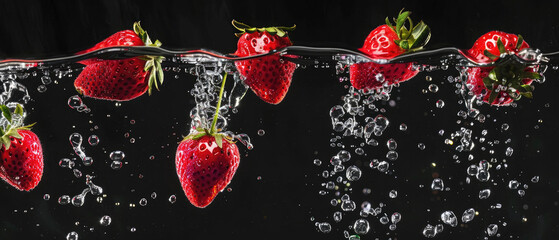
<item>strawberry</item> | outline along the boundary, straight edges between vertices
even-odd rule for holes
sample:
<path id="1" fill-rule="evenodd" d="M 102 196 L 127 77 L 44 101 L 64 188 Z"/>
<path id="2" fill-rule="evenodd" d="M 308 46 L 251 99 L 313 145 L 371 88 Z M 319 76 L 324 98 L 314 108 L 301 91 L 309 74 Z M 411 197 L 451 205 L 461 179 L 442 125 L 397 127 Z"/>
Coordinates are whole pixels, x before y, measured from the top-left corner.
<path id="1" fill-rule="evenodd" d="M 274 104 L 279 104 L 283 99 L 287 93 L 296 67 L 294 63 L 285 61 L 277 54 L 235 62 L 237 69 L 244 78 L 245 84 L 250 87 L 255 94 L 267 103 Z M 295 29 L 295 25 L 291 27 L 275 27 L 255 28 L 233 20 L 232 25 L 242 32 L 236 34 L 239 38 L 235 55 L 241 57 L 245 57 L 265 53 L 292 45 L 291 41 L 287 35 L 287 31 L 291 31 Z"/>
<path id="2" fill-rule="evenodd" d="M 506 62 L 503 64 L 499 64 L 495 66 L 481 67 L 471 67 L 466 69 L 467 79 L 466 85 L 473 95 L 485 102 L 491 105 L 501 106 L 508 105 L 522 96 L 532 98 L 533 86 L 530 86 L 534 79 L 539 79 L 543 77 L 538 73 L 538 66 L 526 66 L 517 62 Z M 471 49 L 467 50 L 464 55 L 474 61 L 481 64 L 493 63 L 503 54 L 516 54 L 521 50 L 529 47 L 528 43 L 525 42 L 521 36 L 498 31 L 491 31 L 478 38 Z"/>
<path id="3" fill-rule="evenodd" d="M 7 105 L 0 105 L 3 116 L 2 123 L 2 127 L 0 127 L 0 134 L 2 135 L 0 139 L 0 177 L 9 184 L 21 191 L 29 191 L 36 187 L 39 183 L 43 174 L 43 156 L 41 144 L 37 136 L 28 129 L 33 125 L 21 126 L 23 119 L 23 109 L 21 105 L 17 105 L 13 115 Z"/>
<path id="4" fill-rule="evenodd" d="M 203 208 L 209 205 L 217 195 L 221 191 L 230 183 L 238 167 L 240 158 L 238 149 L 236 145 L 228 141 L 223 141 L 219 147 L 215 136 L 205 135 L 198 138 L 188 138 L 182 141 L 177 149 L 176 156 L 176 170 L 183 189 L 190 202 L 196 207 Z"/>
<path id="5" fill-rule="evenodd" d="M 529 48 L 528 43 L 524 41 L 520 35 L 519 36 L 499 31 L 490 31 L 477 39 L 474 43 L 473 47 L 465 52 L 465 55 L 469 58 L 478 63 L 489 63 L 494 61 L 499 58 L 500 54 L 506 52 L 506 51 L 516 53 L 520 50 L 525 48 Z M 504 48 L 503 52 L 500 51 L 498 43 L 499 38 Z"/>
<path id="6" fill-rule="evenodd" d="M 91 59 L 80 61 L 80 63 L 87 65 L 76 79 L 74 85 L 77 91 L 86 96 L 107 100 L 125 101 L 133 99 L 142 95 L 147 91 L 150 96 L 153 85 L 158 89 L 158 81 L 163 84 L 163 73 L 161 65 L 163 57 L 159 56 L 141 56 L 127 59 L 111 60 Z M 119 46 L 143 46 L 160 47 L 162 43 L 157 40 L 153 43 L 146 32 L 141 27 L 138 21 L 134 25 L 134 31 L 128 30 L 117 32 L 93 47 L 80 53 L 85 53 L 108 47 Z"/>
<path id="7" fill-rule="evenodd" d="M 388 60 L 405 53 L 421 49 L 430 39 L 431 34 L 428 26 L 422 22 L 414 26 L 409 16 L 412 13 L 408 11 L 403 12 L 401 11 L 395 20 L 396 26 L 392 25 L 387 17 L 386 24 L 379 26 L 370 32 L 365 41 L 363 47 L 358 49 L 373 59 L 381 59 Z M 357 63 L 350 66 L 350 80 L 353 86 L 357 89 L 377 89 L 385 86 L 389 86 L 404 81 L 408 80 L 416 75 L 420 71 L 414 68 L 412 63 L 404 63 L 382 64 L 371 62 Z M 410 24 L 409 31 L 404 25 L 407 20 Z"/>
<path id="8" fill-rule="evenodd" d="M 220 192 L 230 183 L 238 167 L 240 159 L 239 151 L 236 145 L 229 136 L 219 132 L 220 130 L 215 128 L 217 121 L 227 74 L 226 72 L 223 79 L 215 114 L 210 129 L 197 128 L 179 144 L 176 152 L 175 161 L 177 174 L 185 194 L 190 202 L 196 207 L 203 208 L 209 205 L 217 195 Z"/>

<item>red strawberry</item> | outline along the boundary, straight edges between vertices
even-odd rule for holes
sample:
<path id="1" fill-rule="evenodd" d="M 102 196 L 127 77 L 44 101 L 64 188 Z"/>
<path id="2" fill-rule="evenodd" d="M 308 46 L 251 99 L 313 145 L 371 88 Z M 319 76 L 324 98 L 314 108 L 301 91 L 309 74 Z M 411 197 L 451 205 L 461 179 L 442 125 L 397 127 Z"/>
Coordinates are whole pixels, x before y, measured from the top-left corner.
<path id="1" fill-rule="evenodd" d="M 15 115 L 12 115 L 9 108 L 4 105 L 0 105 L 4 118 L 2 121 L 6 121 L 10 124 L 8 128 L 0 128 L 2 137 L 0 139 L 0 177 L 15 188 L 21 191 L 29 191 L 36 187 L 40 182 L 43 172 L 43 157 L 41 144 L 38 138 L 33 132 L 29 131 L 29 126 L 21 126 L 23 110 L 20 105 L 16 105 Z"/>
<path id="2" fill-rule="evenodd" d="M 473 60 L 478 63 L 487 63 L 495 61 L 501 53 L 498 46 L 497 42 L 500 38 L 505 50 L 515 53 L 525 48 L 529 48 L 528 43 L 524 41 L 516 35 L 503 32 L 499 31 L 490 31 L 477 39 L 474 43 L 473 47 L 466 51 L 465 55 Z M 491 53 L 489 54 L 491 58 L 487 56 L 487 52 Z"/>
<path id="3" fill-rule="evenodd" d="M 487 103 L 499 106 L 508 105 L 522 96 L 530 98 L 532 97 L 533 86 L 530 85 L 534 79 L 540 79 L 541 75 L 537 72 L 539 67 L 533 66 L 528 67 L 518 62 L 508 62 L 500 65 L 488 67 L 471 67 L 466 70 L 467 78 L 467 86 L 473 95 Z M 473 47 L 465 52 L 465 55 L 478 63 L 491 63 L 497 60 L 501 54 L 516 54 L 521 50 L 530 46 L 521 38 L 523 37 L 498 31 L 492 31 L 483 35 L 475 42 Z"/>
<path id="4" fill-rule="evenodd" d="M 225 72 L 223 79 L 214 117 L 210 129 L 197 128 L 196 131 L 185 138 L 178 146 L 175 159 L 177 173 L 183 189 L 190 202 L 196 207 L 203 208 L 209 205 L 217 195 L 221 191 L 229 184 L 238 167 L 240 158 L 238 149 L 229 136 L 219 133 L 220 129 L 216 129 L 216 125 L 217 121 L 227 75 Z"/>
<path id="5" fill-rule="evenodd" d="M 145 44 L 144 42 L 136 32 L 131 30 L 124 30 L 116 33 L 110 36 L 104 40 L 98 43 L 93 47 L 89 49 L 76 53 L 79 54 L 83 54 L 94 51 L 100 49 L 111 47 L 120 46 L 144 46 Z M 99 59 L 88 59 L 78 62 L 85 65 L 92 64 L 103 60 Z"/>
<path id="6" fill-rule="evenodd" d="M 209 205 L 217 195 L 221 191 L 230 183 L 238 167 L 240 158 L 238 149 L 236 145 L 227 141 L 223 141 L 220 147 L 214 136 L 205 135 L 195 139 L 186 139 L 180 143 L 177 149 L 176 156 L 176 170 L 183 189 L 190 202 L 196 207 L 203 208 Z"/>
<path id="7" fill-rule="evenodd" d="M 277 104 L 281 102 L 287 93 L 289 88 L 296 65 L 293 62 L 284 61 L 279 55 L 275 54 L 262 57 L 235 62 L 237 69 L 244 78 L 244 82 L 249 86 L 256 95 L 266 102 L 272 104 Z M 233 26 L 242 32 L 236 34 L 239 38 L 237 45 L 237 50 L 234 54 L 240 57 L 243 57 L 267 53 L 271 51 L 293 45 L 287 35 L 287 31 L 293 30 L 296 26 L 288 27 L 277 27 L 255 28 L 233 20 Z"/>
<path id="8" fill-rule="evenodd" d="M 161 64 L 163 57 L 159 56 L 142 56 L 127 59 L 113 60 L 90 59 L 79 62 L 87 65 L 74 82 L 74 85 L 77 91 L 86 96 L 101 99 L 123 101 L 130 100 L 142 95 L 147 91 L 150 95 L 153 85 L 158 89 L 158 81 L 163 84 L 163 75 Z M 80 53 L 87 53 L 98 49 L 115 46 L 147 46 L 158 47 L 162 45 L 157 39 L 153 44 L 148 35 L 141 27 L 137 21 L 134 25 L 134 31 L 128 30 L 117 32 L 93 47 Z"/>
<path id="9" fill-rule="evenodd" d="M 386 24 L 378 27 L 371 31 L 364 43 L 363 47 L 358 49 L 374 59 L 390 59 L 410 51 L 414 51 L 422 48 L 430 40 L 430 29 L 422 21 L 414 27 L 409 19 L 410 12 L 406 11 L 399 14 L 398 18 L 394 20 L 396 24 L 394 27 L 386 17 Z M 368 62 L 364 63 L 357 63 L 350 66 L 350 80 L 353 86 L 357 89 L 375 89 L 405 81 L 415 76 L 420 71 L 413 68 L 412 63 L 379 64 L 374 62 Z M 408 19 L 410 23 L 410 31 L 403 25 Z"/>

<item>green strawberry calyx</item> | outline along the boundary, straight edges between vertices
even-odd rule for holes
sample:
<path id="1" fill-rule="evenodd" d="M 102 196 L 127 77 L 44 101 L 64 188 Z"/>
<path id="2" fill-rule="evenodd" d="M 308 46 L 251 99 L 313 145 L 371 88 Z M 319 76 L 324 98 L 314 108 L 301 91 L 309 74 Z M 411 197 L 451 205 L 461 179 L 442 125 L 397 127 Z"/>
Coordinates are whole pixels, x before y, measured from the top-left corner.
<path id="1" fill-rule="evenodd" d="M 250 33 L 258 31 L 259 32 L 267 32 L 273 35 L 278 35 L 276 36 L 282 37 L 286 36 L 288 31 L 292 31 L 296 29 L 296 25 L 294 25 L 290 27 L 278 26 L 280 27 L 264 27 L 260 28 L 252 27 L 246 24 L 239 22 L 235 20 L 232 20 L 232 25 L 241 32 L 237 33 L 234 34 L 238 37 L 239 37 L 246 33 Z"/>
<path id="2" fill-rule="evenodd" d="M 3 146 L 7 151 L 10 147 L 11 143 L 11 138 L 21 139 L 22 137 L 18 132 L 18 130 L 30 130 L 35 123 L 28 125 L 24 126 L 22 125 L 23 121 L 23 113 L 24 115 L 23 107 L 19 104 L 17 104 L 15 109 L 13 113 L 8 106 L 4 105 L 0 105 L 0 109 L 2 113 L 3 118 L 8 122 L 0 127 L 0 150 Z"/>
<path id="3" fill-rule="evenodd" d="M 429 27 L 421 20 L 415 27 L 410 17 L 411 13 L 410 11 L 403 11 L 403 8 L 399 13 L 398 17 L 393 19 L 395 25 L 392 25 L 388 17 L 385 19 L 386 25 L 395 31 L 399 39 L 393 41 L 398 45 L 398 46 L 407 51 L 413 51 L 421 49 L 427 44 L 431 37 L 431 32 Z M 405 25 L 406 21 L 409 22 L 409 29 Z"/>
<path id="4" fill-rule="evenodd" d="M 518 62 L 506 62 L 508 63 L 496 65 L 489 73 L 487 77 L 483 78 L 483 82 L 486 88 L 491 91 L 488 102 L 491 103 L 498 97 L 499 91 L 504 90 L 501 86 L 506 87 L 506 91 L 514 100 L 518 100 L 523 96 L 529 98 L 533 97 L 534 86 L 524 83 L 524 79 L 542 79 L 543 77 L 540 73 L 529 71 L 526 65 Z M 499 50 L 500 54 L 508 53 L 500 37 L 497 41 L 497 46 Z M 494 61 L 499 57 L 492 54 L 486 49 L 483 53 L 492 60 Z M 516 45 L 516 50 L 518 51 L 523 42 L 522 36 L 518 35 L 518 41 Z"/>
<path id="5" fill-rule="evenodd" d="M 190 139 L 192 140 L 196 140 L 204 136 L 213 136 L 220 149 L 223 145 L 223 139 L 231 143 L 234 143 L 232 138 L 225 134 L 221 133 L 221 129 L 217 129 L 216 126 L 222 99 L 226 80 L 227 78 L 227 72 L 225 72 L 223 78 L 220 91 L 215 113 L 210 129 L 201 128 L 197 128 L 195 133 L 191 133 L 191 134 L 184 138 L 184 140 Z"/>
<path id="6" fill-rule="evenodd" d="M 144 68 L 144 71 L 149 72 L 148 87 L 148 95 L 151 95 L 152 90 L 153 86 L 159 91 L 158 84 L 159 80 L 159 84 L 163 84 L 164 78 L 163 70 L 161 64 L 165 58 L 162 56 L 151 56 L 143 56 L 139 58 L 146 61 Z M 133 28 L 134 32 L 139 36 L 146 46 L 153 47 L 159 47 L 163 44 L 159 40 L 155 40 L 155 42 L 152 42 L 147 32 L 140 26 L 140 21 L 134 23 Z"/>

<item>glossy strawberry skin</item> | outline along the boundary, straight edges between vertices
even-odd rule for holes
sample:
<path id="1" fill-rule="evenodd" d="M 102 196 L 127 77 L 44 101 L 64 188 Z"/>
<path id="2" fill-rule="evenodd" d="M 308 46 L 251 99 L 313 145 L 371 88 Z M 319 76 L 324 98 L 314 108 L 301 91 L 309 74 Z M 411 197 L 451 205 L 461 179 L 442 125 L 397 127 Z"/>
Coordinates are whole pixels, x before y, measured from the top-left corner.
<path id="1" fill-rule="evenodd" d="M 198 208 L 203 208 L 209 205 L 214 199 L 231 181 L 239 165 L 240 156 L 237 146 L 233 143 L 223 140 L 221 149 L 217 144 L 214 137 L 207 135 L 195 140 L 191 139 L 187 139 L 181 142 L 178 146 L 175 159 L 177 174 L 184 192 L 191 203 Z"/>
<path id="2" fill-rule="evenodd" d="M 381 25 L 376 28 L 370 32 L 365 41 L 363 47 L 358 49 L 364 53 L 372 57 L 380 59 L 390 59 L 402 54 L 406 51 L 400 47 L 393 41 L 399 39 L 397 33 L 391 28 L 387 25 Z"/>
<path id="3" fill-rule="evenodd" d="M 408 80 L 418 74 L 419 70 L 413 68 L 413 63 L 378 64 L 373 62 L 367 62 L 365 63 L 357 63 L 350 66 L 350 81 L 355 89 L 377 89 L 382 87 L 391 85 Z M 400 39 L 395 31 L 387 25 L 381 25 L 370 32 L 363 45 L 359 50 L 374 59 L 391 59 L 406 52 L 400 47 L 393 41 Z M 378 81 L 379 78 L 375 77 L 379 74 L 382 74 L 382 81 Z"/>
<path id="4" fill-rule="evenodd" d="M 244 81 L 252 90 L 256 95 L 266 102 L 272 104 L 277 104 L 281 102 L 287 93 L 296 67 L 294 63 L 285 61 L 278 55 L 270 55 L 268 56 L 235 62 L 236 67 L 245 80 Z M 265 32 L 257 32 L 245 33 L 239 38 L 237 45 L 237 50 L 234 54 L 240 57 L 250 56 L 254 55 L 267 53 L 271 51 L 293 45 L 287 36 L 281 37 Z"/>
<path id="5" fill-rule="evenodd" d="M 36 135 L 32 132 L 28 130 L 18 130 L 18 133 L 23 137 L 19 139 L 11 137 L 11 143 L 9 148 L 7 151 L 3 145 L 0 151 L 0 177 L 17 189 L 21 191 L 30 191 L 38 185 L 43 175 L 43 155 L 41 143 Z"/>
<path id="6" fill-rule="evenodd" d="M 87 65 L 74 82 L 76 90 L 86 96 L 94 98 L 108 100 L 125 101 L 134 99 L 144 94 L 149 88 L 147 78 L 148 72 L 144 71 L 145 60 L 135 57 L 133 58 L 118 60 L 105 60 L 93 64 Z"/>
<path id="7" fill-rule="evenodd" d="M 77 53 L 82 54 L 94 51 L 99 49 L 118 46 L 144 46 L 145 44 L 141 39 L 134 31 L 130 30 L 124 30 L 116 33 L 110 36 L 102 41 L 98 43 L 93 47 L 83 51 Z M 103 60 L 97 59 L 88 59 L 78 62 L 85 65 L 93 64 Z"/>
<path id="8" fill-rule="evenodd" d="M 518 36 L 514 34 L 511 34 L 500 31 L 491 31 L 479 37 L 474 43 L 473 47 L 466 51 L 466 56 L 478 63 L 485 63 L 494 62 L 489 57 L 485 56 L 484 51 L 487 50 L 492 54 L 499 57 L 500 53 L 497 44 L 497 40 L 500 38 L 507 51 L 517 52 L 517 50 L 521 50 L 525 48 L 529 48 L 529 44 L 524 40 L 519 49 L 516 49 L 516 45 L 518 41 Z"/>
<path id="9" fill-rule="evenodd" d="M 516 47 L 518 40 L 518 36 L 500 31 L 491 31 L 479 37 L 474 43 L 473 47 L 465 52 L 466 56 L 478 63 L 488 63 L 496 61 L 491 59 L 485 55 L 485 49 L 495 56 L 499 56 L 500 52 L 497 45 L 497 41 L 500 39 L 506 50 L 515 53 L 525 48 L 529 48 L 529 44 L 524 40 L 517 50 Z M 515 100 L 505 91 L 501 91 L 493 102 L 489 103 L 489 99 L 491 91 L 484 86 L 483 79 L 496 67 L 471 67 L 466 70 L 467 78 L 467 88 L 476 96 L 485 102 L 495 106 L 507 106 Z M 522 80 L 522 84 L 531 84 L 534 80 L 526 78 Z M 537 72 L 537 68 L 533 67 L 528 67 L 525 71 L 533 72 Z"/>

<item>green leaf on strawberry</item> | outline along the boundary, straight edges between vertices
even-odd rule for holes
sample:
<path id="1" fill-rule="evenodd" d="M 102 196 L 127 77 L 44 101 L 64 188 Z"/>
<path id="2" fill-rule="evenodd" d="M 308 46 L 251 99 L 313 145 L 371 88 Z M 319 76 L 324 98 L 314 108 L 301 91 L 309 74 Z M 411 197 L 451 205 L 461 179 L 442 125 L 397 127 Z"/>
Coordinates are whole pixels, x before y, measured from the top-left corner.
<path id="1" fill-rule="evenodd" d="M 164 77 L 163 70 L 161 66 L 161 62 L 165 59 L 163 56 L 151 56 L 143 56 L 139 58 L 146 61 L 144 68 L 144 72 L 145 71 L 150 73 L 148 81 L 148 95 L 151 95 L 153 85 L 159 91 L 158 82 L 163 85 Z M 134 23 L 133 28 L 134 32 L 138 35 L 143 42 L 144 42 L 145 46 L 154 47 L 159 47 L 163 44 L 158 40 L 152 42 L 147 32 L 140 26 L 140 21 Z"/>
<path id="2" fill-rule="evenodd" d="M 0 105 L 0 109 L 2 113 L 2 115 L 8 122 L 7 126 L 0 127 L 0 150 L 3 145 L 7 151 L 10 147 L 11 143 L 11 137 L 18 139 L 20 139 L 23 137 L 17 132 L 20 130 L 30 130 L 35 123 L 29 125 L 23 126 L 21 121 L 23 117 L 23 109 L 21 105 L 17 104 L 15 109 L 13 113 L 8 106 L 4 105 Z M 13 115 L 17 115 L 18 121 L 13 121 Z"/>
<path id="3" fill-rule="evenodd" d="M 398 46 L 407 51 L 413 51 L 418 50 L 425 46 L 430 39 L 431 35 L 430 28 L 422 21 L 418 24 L 414 26 L 413 22 L 410 17 L 411 13 L 410 11 L 403 11 L 403 8 L 396 19 L 394 19 L 396 26 L 392 25 L 388 17 L 385 19 L 386 23 L 389 27 L 395 31 L 399 39 L 393 40 Z M 409 23 L 409 28 L 405 28 L 405 24 L 407 20 Z"/>
<path id="4" fill-rule="evenodd" d="M 241 32 L 239 33 L 235 33 L 236 36 L 239 37 L 243 35 L 245 33 L 250 33 L 258 31 L 259 32 L 263 32 L 265 31 L 273 35 L 276 35 L 280 37 L 284 37 L 288 33 L 286 32 L 295 30 L 296 26 L 296 25 L 289 27 L 280 26 L 276 27 L 266 27 L 260 28 L 252 27 L 246 24 L 239 22 L 235 20 L 232 20 L 232 25 Z"/>

